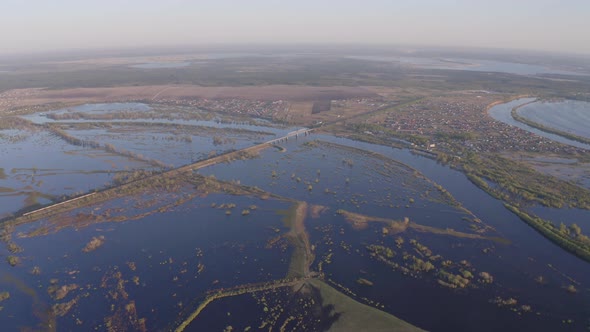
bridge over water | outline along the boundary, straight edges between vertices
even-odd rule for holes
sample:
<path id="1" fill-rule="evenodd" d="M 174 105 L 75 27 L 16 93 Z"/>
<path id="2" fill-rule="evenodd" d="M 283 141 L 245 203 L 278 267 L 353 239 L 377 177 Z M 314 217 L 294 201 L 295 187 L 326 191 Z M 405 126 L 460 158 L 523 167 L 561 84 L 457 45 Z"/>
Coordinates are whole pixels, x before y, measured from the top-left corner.
<path id="1" fill-rule="evenodd" d="M 3 222 L 9 222 L 13 224 L 18 224 L 31 221 L 52 215 L 57 212 L 62 212 L 67 211 L 96 202 L 116 197 L 118 192 L 125 188 L 145 182 L 149 183 L 158 178 L 165 177 L 173 177 L 183 173 L 196 170 L 219 163 L 231 160 L 244 155 L 246 153 L 251 153 L 260 151 L 266 148 L 279 143 L 285 142 L 290 138 L 302 135 L 306 136 L 311 134 L 314 129 L 302 128 L 297 130 L 290 132 L 283 136 L 249 147 L 233 151 L 173 169 L 141 179 L 130 182 L 95 192 L 86 194 L 47 206 L 10 218 L 3 220 Z"/>

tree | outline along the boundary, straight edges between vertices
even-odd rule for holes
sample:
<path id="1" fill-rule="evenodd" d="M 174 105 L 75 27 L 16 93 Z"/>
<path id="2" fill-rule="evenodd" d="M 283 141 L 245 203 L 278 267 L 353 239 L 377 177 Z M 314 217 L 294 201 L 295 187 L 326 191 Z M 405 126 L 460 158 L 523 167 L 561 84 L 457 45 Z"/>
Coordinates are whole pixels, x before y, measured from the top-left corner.
<path id="1" fill-rule="evenodd" d="M 581 235 L 582 234 L 581 229 L 578 225 L 574 223 L 570 227 L 571 232 L 572 232 L 574 237 L 577 237 Z"/>
<path id="2" fill-rule="evenodd" d="M 569 231 L 567 227 L 562 223 L 560 223 L 559 230 L 560 233 L 565 234 L 569 234 Z"/>

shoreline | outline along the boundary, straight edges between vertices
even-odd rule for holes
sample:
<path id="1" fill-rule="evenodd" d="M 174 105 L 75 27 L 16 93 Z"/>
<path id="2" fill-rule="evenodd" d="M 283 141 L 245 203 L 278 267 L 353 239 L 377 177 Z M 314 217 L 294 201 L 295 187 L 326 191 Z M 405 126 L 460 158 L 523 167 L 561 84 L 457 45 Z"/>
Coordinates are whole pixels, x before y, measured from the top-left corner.
<path id="1" fill-rule="evenodd" d="M 519 114 L 518 115 L 518 110 L 523 107 L 529 105 L 538 101 L 539 100 L 535 100 L 515 107 L 511 111 L 511 115 L 514 120 L 544 132 L 560 136 L 564 138 L 572 140 L 581 143 L 590 145 L 590 138 L 588 138 L 569 133 L 558 129 L 552 128 L 531 120 Z"/>

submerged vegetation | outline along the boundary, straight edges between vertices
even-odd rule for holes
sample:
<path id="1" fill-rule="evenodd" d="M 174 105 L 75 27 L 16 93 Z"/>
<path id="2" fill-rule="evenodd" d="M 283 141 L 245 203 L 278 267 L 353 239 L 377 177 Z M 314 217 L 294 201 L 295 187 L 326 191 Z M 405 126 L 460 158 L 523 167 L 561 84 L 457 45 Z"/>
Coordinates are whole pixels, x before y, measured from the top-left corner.
<path id="1" fill-rule="evenodd" d="M 410 229 L 420 232 L 451 236 L 459 238 L 484 239 L 500 242 L 506 242 L 506 240 L 499 238 L 486 237 L 479 234 L 466 233 L 453 230 L 454 229 L 439 229 L 434 227 L 417 224 L 412 222 L 407 217 L 402 221 L 398 221 L 384 218 L 368 216 L 340 209 L 335 212 L 341 215 L 356 229 L 363 229 L 367 227 L 370 222 L 375 222 L 385 224 L 384 231 L 384 235 L 396 235 L 405 232 Z"/>
<path id="2" fill-rule="evenodd" d="M 546 206 L 559 208 L 567 206 L 586 209 L 590 209 L 590 191 L 565 181 L 560 180 L 554 177 L 540 174 L 528 166 L 496 155 L 472 155 L 467 158 L 463 167 L 468 177 L 474 184 L 506 202 L 521 200 L 538 203 Z M 497 187 L 492 186 L 485 181 L 493 182 Z"/>
<path id="3" fill-rule="evenodd" d="M 93 237 L 90 242 L 88 242 L 86 246 L 82 249 L 82 251 L 87 253 L 95 250 L 102 246 L 104 244 L 105 238 L 104 236 L 100 236 L 98 237 Z"/>
<path id="4" fill-rule="evenodd" d="M 412 135 L 388 133 L 382 126 L 359 124 L 348 128 L 359 135 L 370 136 L 367 132 L 375 133 L 379 132 L 386 136 L 402 138 L 414 143 L 414 151 L 419 154 L 424 154 L 440 162 L 451 166 L 464 172 L 470 181 L 494 197 L 503 201 L 508 209 L 547 238 L 575 255 L 588 260 L 589 252 L 588 242 L 585 236 L 576 236 L 571 229 L 567 232 L 559 231 L 559 227 L 546 220 L 542 220 L 523 211 L 522 207 L 538 204 L 548 207 L 557 208 L 576 208 L 590 210 L 590 190 L 584 188 L 569 181 L 565 181 L 552 176 L 540 173 L 528 165 L 505 157 L 497 153 L 480 152 L 476 153 L 465 148 L 463 142 L 473 140 L 471 136 L 456 137 L 448 133 L 444 134 L 438 133 L 435 140 L 444 142 L 450 148 L 425 151 L 417 146 L 424 146 L 429 142 L 428 137 L 418 138 Z M 392 145 L 385 142 L 380 144 Z"/>
<path id="5" fill-rule="evenodd" d="M 566 228 L 562 223 L 561 227 L 557 227 L 549 221 L 544 220 L 538 217 L 534 217 L 523 211 L 516 206 L 508 204 L 505 204 L 506 208 L 510 210 L 520 218 L 544 236 L 564 249 L 589 262 L 590 262 L 590 240 L 587 236 L 582 234 L 580 229 L 575 223 L 570 228 Z"/>
<path id="6" fill-rule="evenodd" d="M 9 264 L 14 267 L 20 263 L 20 258 L 16 256 L 7 256 L 6 259 Z"/>
<path id="7" fill-rule="evenodd" d="M 132 168 L 114 173 L 110 186 L 54 200 L 54 204 L 7 217 L 0 226 L 7 251 L 6 262 L 47 288 L 51 303 L 44 309 L 60 322 L 68 320 L 76 329 L 141 330 L 161 329 L 161 312 L 176 312 L 168 330 L 190 330 L 200 317 L 206 323 L 220 315 L 226 330 L 323 330 L 340 331 L 373 330 L 422 331 L 392 315 L 400 309 L 387 300 L 392 294 L 389 282 L 402 282 L 406 279 L 421 280 L 449 297 L 479 289 L 501 296 L 494 304 L 523 314 L 533 309 L 513 296 L 511 274 L 497 273 L 496 265 L 514 248 L 485 218 L 480 219 L 449 192 L 415 168 L 381 154 L 346 145 L 299 137 L 299 143 L 264 143 L 223 153 L 217 147 L 235 143 L 234 134 L 255 135 L 257 139 L 270 134 L 263 131 L 235 130 L 228 133 L 198 126 L 151 123 L 147 120 L 132 125 L 169 133 L 160 140 L 189 147 L 191 163 L 175 169 L 160 161 L 102 142 L 76 138 L 73 130 L 97 129 L 119 134 L 132 129 L 126 122 L 53 123 L 38 127 L 75 146 L 99 150 L 147 162 L 161 170 Z M 549 178 L 535 179 L 535 171 L 495 155 L 462 153 L 460 157 L 414 146 L 412 151 L 465 171 L 470 180 L 496 197 L 513 202 L 506 207 L 549 238 L 588 261 L 590 242 L 577 224 L 555 226 L 524 211 L 527 204 L 589 208 L 589 194 L 569 183 Z M 349 122 L 343 127 L 356 130 L 354 138 L 397 146 L 431 143 L 427 137 L 418 134 L 404 135 L 378 125 Z M 59 260 L 55 268 L 34 256 L 35 248 L 28 249 L 35 236 L 61 236 L 65 228 L 80 234 L 71 238 L 73 251 L 52 251 Z M 545 287 L 557 285 L 566 296 L 585 295 L 586 286 L 564 274 L 540 272 L 537 282 Z M 262 318 L 258 325 L 239 327 L 231 321 L 237 312 L 216 312 L 222 308 L 256 302 Z M 111 115 L 78 114 L 52 115 L 55 119 L 143 119 L 141 112 Z M 100 321 L 91 326 L 82 317 L 85 299 L 100 297 Z M 118 238 L 118 230 L 132 234 L 130 241 L 142 240 L 136 252 L 121 252 L 121 259 L 110 257 L 114 249 L 128 245 Z M 109 263 L 92 265 L 91 273 L 102 273 L 96 279 L 76 265 L 76 254 L 99 261 L 108 256 Z M 471 133 L 453 132 L 435 134 L 436 140 L 468 142 L 478 138 Z M 193 135 L 203 134 L 215 150 L 193 154 Z M 134 301 L 151 292 L 158 295 L 163 309 Z M 235 168 L 249 175 L 253 167 L 263 175 L 236 179 Z M 203 171 L 210 176 L 197 173 L 205 167 L 219 167 L 220 173 Z M 10 177 L 10 170 L 0 169 L 0 179 Z M 526 256 L 528 265 L 544 259 Z M 408 140 L 391 142 L 391 136 Z M 184 116 L 193 119 L 188 110 Z"/>
<path id="8" fill-rule="evenodd" d="M 5 291 L 4 292 L 0 292 L 0 302 L 2 302 L 10 298 L 10 293 Z"/>

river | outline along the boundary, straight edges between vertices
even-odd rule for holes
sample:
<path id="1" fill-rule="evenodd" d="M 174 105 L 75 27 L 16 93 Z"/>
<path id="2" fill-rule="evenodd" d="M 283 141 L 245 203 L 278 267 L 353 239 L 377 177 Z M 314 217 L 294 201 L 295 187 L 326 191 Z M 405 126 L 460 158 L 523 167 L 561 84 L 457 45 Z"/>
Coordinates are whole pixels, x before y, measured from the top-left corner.
<path id="1" fill-rule="evenodd" d="M 488 110 L 488 114 L 494 119 L 515 127 L 517 127 L 546 138 L 563 144 L 585 149 L 590 150 L 590 145 L 566 138 L 556 134 L 546 132 L 530 126 L 514 119 L 511 114 L 513 108 L 521 106 L 535 101 L 535 98 L 522 98 L 510 102 L 494 106 Z"/>

